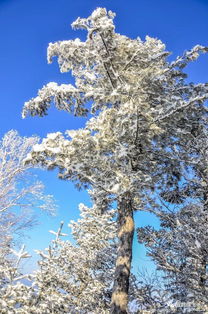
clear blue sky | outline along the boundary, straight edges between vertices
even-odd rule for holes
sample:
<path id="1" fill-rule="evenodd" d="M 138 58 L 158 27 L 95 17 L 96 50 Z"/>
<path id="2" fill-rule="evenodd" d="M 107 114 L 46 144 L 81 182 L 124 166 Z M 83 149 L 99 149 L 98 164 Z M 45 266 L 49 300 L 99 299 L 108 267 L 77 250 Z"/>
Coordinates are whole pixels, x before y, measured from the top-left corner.
<path id="1" fill-rule="evenodd" d="M 84 38 L 86 33 L 79 31 L 73 31 L 69 25 L 78 17 L 88 17 L 96 7 L 105 7 L 117 13 L 115 21 L 117 32 L 121 33 L 133 38 L 139 36 L 143 39 L 147 35 L 161 39 L 166 45 L 168 50 L 173 52 L 171 58 L 175 57 L 196 44 L 208 45 L 208 0 L 131 0 L 127 1 L 119 0 L 38 0 L 34 1 L 22 0 L 0 0 L 0 41 L 1 45 L 0 60 L 0 137 L 10 129 L 17 129 L 22 136 L 30 136 L 35 134 L 44 137 L 47 133 L 77 128 L 84 124 L 84 119 L 76 118 L 64 112 L 59 112 L 52 108 L 47 117 L 21 119 L 21 112 L 24 102 L 37 95 L 37 90 L 50 81 L 55 81 L 59 83 L 66 83 L 71 81 L 70 73 L 60 74 L 56 61 L 51 65 L 47 65 L 46 50 L 49 42 L 71 39 L 78 37 Z M 41 249 L 48 245 L 48 241 L 52 237 L 48 233 L 48 229 L 57 229 L 60 221 L 64 220 L 67 224 L 70 219 L 76 219 L 78 215 L 77 205 L 81 202 L 88 202 L 86 193 L 76 191 L 70 183 L 57 180 L 54 172 L 41 172 L 40 177 L 47 187 L 47 193 L 53 194 L 57 200 L 60 207 L 56 218 L 51 218 L 45 215 L 40 215 L 40 225 L 29 232 L 31 238 L 27 243 L 30 253 L 33 248 Z M 208 81 L 208 56 L 202 56 L 197 64 L 192 63 L 188 70 L 192 82 Z M 139 263 L 146 264 L 146 259 L 143 254 L 145 252 L 134 243 L 134 262 L 135 268 Z M 136 214 L 137 225 L 157 222 L 147 214 L 143 216 Z M 33 268 L 32 263 L 29 267 Z"/>

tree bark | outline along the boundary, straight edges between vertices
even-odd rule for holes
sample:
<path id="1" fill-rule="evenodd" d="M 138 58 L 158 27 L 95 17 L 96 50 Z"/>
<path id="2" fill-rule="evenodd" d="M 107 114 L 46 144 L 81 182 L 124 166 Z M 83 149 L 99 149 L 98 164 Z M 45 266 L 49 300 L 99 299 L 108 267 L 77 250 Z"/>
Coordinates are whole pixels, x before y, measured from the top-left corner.
<path id="1" fill-rule="evenodd" d="M 113 289 L 111 303 L 111 314 L 126 314 L 127 312 L 129 281 L 130 273 L 132 257 L 132 247 L 134 231 L 134 225 L 133 212 L 130 194 L 126 192 L 126 194 L 122 196 L 118 203 L 118 251 L 117 255 Z"/>

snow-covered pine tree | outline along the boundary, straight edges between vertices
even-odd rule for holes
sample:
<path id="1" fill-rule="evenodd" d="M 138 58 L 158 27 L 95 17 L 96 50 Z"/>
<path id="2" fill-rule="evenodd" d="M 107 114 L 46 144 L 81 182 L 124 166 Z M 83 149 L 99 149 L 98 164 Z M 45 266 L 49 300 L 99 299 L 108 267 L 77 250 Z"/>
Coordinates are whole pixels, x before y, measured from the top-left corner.
<path id="1" fill-rule="evenodd" d="M 185 112 L 183 115 L 183 123 L 177 126 L 173 143 L 172 148 L 175 158 L 180 161 L 180 173 L 177 168 L 171 168 L 176 176 L 180 175 L 180 180 L 176 186 L 168 175 L 162 179 L 157 191 L 159 194 L 155 199 L 161 206 L 157 206 L 158 210 L 154 211 L 161 220 L 161 230 L 155 230 L 149 227 L 139 229 L 139 240 L 144 242 L 148 249 L 148 253 L 156 263 L 159 269 L 163 269 L 167 282 L 167 286 L 173 298 L 177 301 L 183 302 L 185 312 L 187 310 L 185 305 L 188 302 L 205 309 L 207 305 L 208 291 L 208 276 L 207 272 L 208 256 L 207 248 L 208 236 L 208 225 L 207 194 L 208 190 L 207 171 L 208 168 L 207 159 L 208 135 L 207 130 L 207 109 L 200 106 Z M 169 152 L 171 147 L 169 144 Z"/>
<path id="2" fill-rule="evenodd" d="M 31 301 L 32 297 L 32 289 L 28 286 L 21 282 L 23 281 L 21 280 L 28 279 L 28 276 L 21 273 L 21 262 L 26 258 L 30 258 L 29 254 L 25 250 L 24 244 L 18 252 L 12 249 L 9 250 L 10 256 L 12 260 L 5 259 L 3 264 L 0 264 L 0 313 L 4 314 L 13 313 L 18 314 L 16 313 L 23 314 L 30 313 L 23 310 L 21 305 L 26 305 Z"/>
<path id="3" fill-rule="evenodd" d="M 31 277 L 32 285 L 28 286 L 18 282 L 18 267 L 5 269 L 6 274 L 13 275 L 12 280 L 2 289 L 0 305 L 0 309 L 1 313 L 8 313 L 15 309 L 15 313 L 33 314 L 52 313 L 56 314 L 63 313 L 84 313 L 101 313 L 106 314 L 110 312 L 110 303 L 112 291 L 113 273 L 114 273 L 116 252 L 116 223 L 114 218 L 115 210 L 110 210 L 104 213 L 95 204 L 91 209 L 81 203 L 79 207 L 81 218 L 76 222 L 72 221 L 70 225 L 75 243 L 66 240 L 62 240 L 61 237 L 67 235 L 62 232 L 63 222 L 57 232 L 49 231 L 56 236 L 47 249 L 43 251 L 36 251 L 40 255 L 39 268 Z M 21 250 L 19 257 L 26 257 Z"/>
<path id="4" fill-rule="evenodd" d="M 56 233 L 57 238 L 54 242 L 54 244 L 50 249 L 48 257 L 41 253 L 43 259 L 40 263 L 40 270 L 36 273 L 35 284 L 40 288 L 38 293 L 42 294 L 42 299 L 41 303 L 47 303 L 48 314 L 53 307 L 58 314 L 61 309 L 63 313 L 109 313 L 112 278 L 114 270 L 116 251 L 116 245 L 115 241 L 116 231 L 116 222 L 112 219 L 115 211 L 109 211 L 103 214 L 99 211 L 101 210 L 95 206 L 89 208 L 81 204 L 79 205 L 81 218 L 76 222 L 71 222 L 72 234 L 76 243 L 75 245 L 68 241 L 61 241 Z M 47 297 L 49 290 L 52 298 L 56 298 L 55 302 Z M 58 299 L 63 297 L 64 300 Z"/>
<path id="5" fill-rule="evenodd" d="M 196 308 L 200 304 L 203 311 L 207 305 L 208 288 L 207 283 L 207 271 L 204 266 L 204 261 L 206 261 L 207 252 L 206 252 L 208 238 L 207 227 L 207 214 L 202 207 L 192 203 L 192 205 L 188 205 L 177 212 L 167 213 L 160 217 L 162 226 L 160 230 L 155 230 L 149 226 L 138 230 L 140 242 L 145 243 L 149 255 L 155 262 L 158 269 L 163 271 L 167 291 L 173 301 L 172 302 L 181 308 L 181 314 L 189 308 L 191 304 Z"/>
<path id="6" fill-rule="evenodd" d="M 61 133 L 49 134 L 43 141 L 41 145 L 37 145 L 26 161 L 34 163 L 42 163 L 50 169 L 57 167 L 61 178 L 74 181 L 80 187 L 92 186 L 112 197 L 117 202 L 119 231 L 118 232 L 119 243 L 112 298 L 112 313 L 126 313 L 127 309 L 129 281 L 132 255 L 132 244 L 134 229 L 133 210 L 143 208 L 143 192 L 148 190 L 150 194 L 161 174 L 158 168 L 165 173 L 165 162 L 170 168 L 179 164 L 177 160 L 171 157 L 165 149 L 157 150 L 157 141 L 161 139 L 161 133 L 168 143 L 169 134 L 167 124 L 175 116 L 180 120 L 187 109 L 201 105 L 208 97 L 208 88 L 206 84 L 186 84 L 184 80 L 185 75 L 181 70 L 188 62 L 197 58 L 200 52 L 207 52 L 207 48 L 198 45 L 170 64 L 167 60 L 169 53 L 165 51 L 165 46 L 161 41 L 148 37 L 143 42 L 140 38 L 132 39 L 116 33 L 113 21 L 115 14 L 102 8 L 97 8 L 88 19 L 78 19 L 71 25 L 75 28 L 84 28 L 87 32 L 87 40 L 82 42 L 78 39 L 54 43 L 49 45 L 48 52 L 48 59 L 50 63 L 53 56 L 57 56 L 61 72 L 71 71 L 75 79 L 75 85 L 50 83 L 40 90 L 37 97 L 26 103 L 23 110 L 23 118 L 26 114 L 44 116 L 52 102 L 60 109 L 72 112 L 76 115 L 86 115 L 90 104 L 94 117 L 90 119 L 85 128 L 75 131 L 67 131 L 67 136 L 72 139 L 65 138 Z M 168 175 L 173 176 L 172 171 Z"/>

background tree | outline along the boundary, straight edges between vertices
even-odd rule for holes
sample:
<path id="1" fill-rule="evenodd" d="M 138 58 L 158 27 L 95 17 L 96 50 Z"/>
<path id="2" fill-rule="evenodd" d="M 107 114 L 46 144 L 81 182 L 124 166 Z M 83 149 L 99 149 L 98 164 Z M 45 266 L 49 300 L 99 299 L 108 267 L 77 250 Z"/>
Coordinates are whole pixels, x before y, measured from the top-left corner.
<path id="1" fill-rule="evenodd" d="M 157 313 L 167 312 L 171 313 L 170 303 L 170 296 L 169 292 L 165 289 L 164 282 L 160 272 L 156 271 L 149 272 L 147 269 L 138 270 L 138 274 L 136 276 L 132 276 L 130 284 L 130 289 L 129 298 L 131 301 L 131 308 L 130 313 L 134 313 L 141 314 L 148 312 Z"/>
<path id="2" fill-rule="evenodd" d="M 208 234 L 207 230 L 208 226 L 207 197 L 208 186 L 207 175 L 207 145 L 208 141 L 207 132 L 207 108 L 200 106 L 194 110 L 186 111 L 178 122 L 178 127 L 175 133 L 173 149 L 175 158 L 180 161 L 180 181 L 175 186 L 168 175 L 163 181 L 163 186 L 159 185 L 158 194 L 155 198 L 155 202 L 160 203 L 157 207 L 159 211 L 154 211 L 161 220 L 161 230 L 155 230 L 151 227 L 141 228 L 138 231 L 140 241 L 144 242 L 148 249 L 148 253 L 156 263 L 159 269 L 164 270 L 164 275 L 167 281 L 167 287 L 173 299 L 184 303 L 184 312 L 188 301 L 205 309 L 207 305 L 208 289 L 207 283 L 208 277 L 207 269 L 208 257 L 207 250 Z M 176 177 L 178 173 L 178 168 L 171 168 Z"/>
<path id="3" fill-rule="evenodd" d="M 19 251 L 12 250 L 11 248 L 9 252 L 12 257 L 13 263 L 8 261 L 4 263 L 4 265 L 0 264 L 0 310 L 2 314 L 7 314 L 8 312 L 13 313 L 17 313 L 26 314 L 25 310 L 21 308 L 21 304 L 26 304 L 30 300 L 32 296 L 31 291 L 31 287 L 22 283 L 22 279 L 23 280 L 29 277 L 22 274 L 20 269 L 22 260 L 31 256 L 25 251 L 24 244 Z"/>
<path id="4" fill-rule="evenodd" d="M 55 212 L 56 206 L 53 197 L 50 195 L 46 195 L 43 193 L 44 189 L 44 185 L 36 179 L 35 175 L 28 171 L 33 167 L 24 163 L 24 160 L 35 144 L 37 144 L 39 139 L 36 137 L 22 137 L 18 135 L 17 131 L 12 130 L 5 134 L 3 138 L 0 142 L 0 264 L 3 265 L 7 258 L 11 247 L 13 247 L 15 243 L 17 244 L 18 237 L 22 236 L 25 230 L 33 226 L 37 221 L 32 209 L 37 208 L 53 213 Z"/>
<path id="5" fill-rule="evenodd" d="M 76 222 L 72 221 L 70 225 L 75 243 L 61 240 L 62 232 L 63 222 L 57 232 L 49 231 L 56 236 L 49 246 L 45 251 L 37 251 L 41 259 L 39 262 L 39 268 L 33 276 L 31 274 L 32 286 L 28 287 L 18 282 L 17 271 L 16 268 L 11 282 L 1 292 L 0 309 L 7 313 L 17 307 L 17 313 L 109 313 L 114 269 L 115 265 L 116 247 L 116 223 L 114 217 L 116 211 L 112 210 L 104 213 L 95 205 L 90 209 L 81 203 L 79 207 L 81 218 Z M 8 268 L 5 272 L 10 273 Z M 18 255 L 24 257 L 22 253 Z"/>
<path id="6" fill-rule="evenodd" d="M 139 240 L 145 244 L 148 250 L 148 254 L 155 262 L 158 269 L 163 271 L 166 289 L 173 301 L 173 303 L 179 304 L 182 310 L 186 311 L 190 306 L 190 304 L 197 305 L 201 304 L 201 309 L 205 309 L 207 305 L 207 270 L 205 273 L 203 259 L 206 258 L 205 253 L 207 245 L 207 222 L 206 224 L 207 214 L 203 210 L 203 209 L 195 205 L 185 207 L 176 213 L 169 213 L 160 218 L 162 227 L 160 230 L 155 230 L 150 227 L 139 229 Z"/>
<path id="7" fill-rule="evenodd" d="M 166 147 L 161 145 L 161 140 L 165 138 L 165 143 L 171 142 L 167 121 L 173 121 L 172 116 L 181 116 L 187 108 L 197 107 L 207 99 L 207 84 L 185 84 L 182 68 L 189 62 L 197 58 L 200 52 L 206 52 L 207 48 L 198 45 L 171 64 L 166 60 L 169 53 L 165 51 L 165 47 L 159 40 L 147 37 L 144 42 L 139 39 L 133 40 L 119 34 L 115 33 L 113 21 L 114 14 L 98 7 L 88 19 L 78 19 L 71 25 L 75 28 L 82 28 L 87 30 L 88 34 L 86 41 L 82 42 L 78 39 L 50 44 L 48 50 L 48 59 L 50 63 L 53 56 L 57 56 L 61 72 L 71 71 L 75 79 L 75 86 L 63 84 L 59 86 L 55 83 L 50 83 L 39 91 L 38 96 L 25 104 L 23 111 L 23 118 L 28 114 L 42 116 L 46 114 L 50 104 L 54 101 L 58 109 L 63 109 L 78 115 L 85 115 L 91 104 L 91 111 L 95 116 L 91 118 L 84 129 L 67 132 L 71 140 L 66 139 L 61 133 L 49 134 L 40 146 L 35 146 L 33 153 L 28 157 L 28 162 L 44 164 L 49 170 L 58 166 L 60 178 L 73 180 L 80 187 L 92 186 L 117 202 L 118 218 L 118 234 L 119 242 L 112 299 L 112 313 L 126 313 L 128 298 L 129 279 L 132 255 L 132 242 L 134 230 L 133 211 L 144 208 L 145 204 L 143 194 L 145 190 L 151 193 L 162 174 L 167 172 L 165 165 L 170 169 L 179 165 L 179 161 L 171 155 Z M 179 180 L 181 176 L 175 177 L 171 169 L 169 176 L 176 178 L 175 183 Z"/>

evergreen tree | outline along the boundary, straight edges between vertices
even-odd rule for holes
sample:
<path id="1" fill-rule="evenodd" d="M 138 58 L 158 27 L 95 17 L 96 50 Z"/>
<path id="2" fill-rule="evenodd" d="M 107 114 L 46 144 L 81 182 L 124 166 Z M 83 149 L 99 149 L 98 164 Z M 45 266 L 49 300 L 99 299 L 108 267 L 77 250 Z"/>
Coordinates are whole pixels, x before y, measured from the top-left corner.
<path id="1" fill-rule="evenodd" d="M 48 52 L 48 59 L 50 63 L 53 56 L 57 56 L 61 72 L 70 71 L 75 78 L 75 85 L 50 83 L 40 90 L 37 97 L 26 103 L 23 110 L 23 118 L 28 114 L 42 116 L 46 114 L 49 107 L 52 102 L 56 103 L 57 108 L 72 112 L 76 115 L 86 115 L 90 104 L 90 111 L 94 115 L 83 129 L 65 132 L 69 138 L 59 133 L 49 134 L 43 141 L 41 145 L 36 145 L 27 161 L 35 164 L 40 163 L 51 169 L 58 167 L 60 178 L 74 181 L 79 187 L 93 186 L 101 196 L 108 195 L 108 202 L 116 201 L 117 207 L 118 238 L 119 240 L 112 298 L 112 313 L 126 313 L 127 309 L 129 282 L 132 254 L 132 245 L 134 229 L 133 211 L 144 208 L 146 204 L 144 198 L 145 193 L 151 193 L 162 180 L 167 182 L 167 176 L 175 186 L 180 179 L 180 161 L 169 151 L 168 146 L 174 147 L 174 139 L 171 135 L 174 129 L 178 126 L 186 111 L 191 115 L 191 110 L 197 108 L 200 115 L 202 103 L 208 98 L 208 88 L 206 84 L 189 84 L 185 82 L 185 75 L 182 69 L 191 61 L 197 59 L 200 52 L 208 52 L 207 48 L 198 45 L 170 64 L 167 59 L 169 55 L 161 41 L 147 36 L 145 42 L 140 39 L 131 39 L 116 33 L 113 21 L 115 14 L 102 8 L 97 8 L 88 19 L 78 19 L 71 25 L 75 28 L 84 28 L 87 32 L 87 39 L 83 42 L 78 39 L 54 43 L 49 45 Z M 175 176 L 173 169 L 178 168 L 179 174 Z M 105 201 L 102 197 L 101 203 Z"/>
<path id="2" fill-rule="evenodd" d="M 76 222 L 72 221 L 70 225 L 75 243 L 68 241 L 61 240 L 61 236 L 67 236 L 62 232 L 63 222 L 57 232 L 49 231 L 56 236 L 47 249 L 43 251 L 37 251 L 40 256 L 39 267 L 37 271 L 28 277 L 32 280 L 32 285 L 28 286 L 18 281 L 23 278 L 20 274 L 19 269 L 19 263 L 21 258 L 28 257 L 23 250 L 18 253 L 14 252 L 18 257 L 18 263 L 13 267 L 8 267 L 4 269 L 4 274 L 9 277 L 8 284 L 2 288 L 1 293 L 0 309 L 1 313 L 8 313 L 15 309 L 15 313 L 41 313 L 75 313 L 109 313 L 112 290 L 113 275 L 115 266 L 116 248 L 116 223 L 114 218 L 115 210 L 109 210 L 103 214 L 95 204 L 91 209 L 82 204 L 79 205 L 81 219 Z"/>
<path id="3" fill-rule="evenodd" d="M 193 302 L 197 308 L 197 304 L 206 310 L 208 293 L 208 276 L 207 272 L 208 256 L 207 248 L 208 234 L 207 230 L 208 226 L 207 193 L 208 189 L 207 180 L 207 145 L 208 141 L 207 130 L 207 112 L 206 107 L 194 111 L 193 108 L 190 113 L 186 112 L 183 117 L 183 124 L 179 125 L 175 134 L 173 147 L 175 158 L 180 161 L 180 179 L 177 185 L 172 182 L 168 176 L 163 179 L 157 190 L 158 193 L 152 201 L 158 209 L 154 211 L 161 220 L 161 230 L 155 230 L 149 226 L 138 230 L 138 235 L 139 241 L 144 242 L 148 249 L 148 253 L 156 263 L 159 269 L 164 270 L 164 275 L 167 281 L 167 288 L 174 299 L 184 304 L 184 311 L 186 311 L 186 304 Z M 179 174 L 178 169 L 172 168 L 176 177 Z"/>

